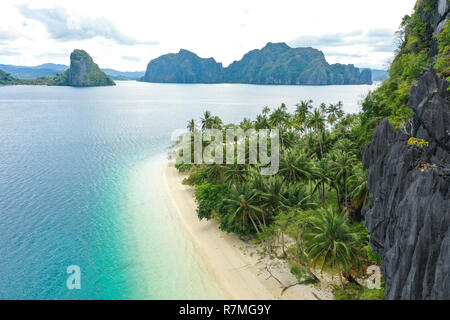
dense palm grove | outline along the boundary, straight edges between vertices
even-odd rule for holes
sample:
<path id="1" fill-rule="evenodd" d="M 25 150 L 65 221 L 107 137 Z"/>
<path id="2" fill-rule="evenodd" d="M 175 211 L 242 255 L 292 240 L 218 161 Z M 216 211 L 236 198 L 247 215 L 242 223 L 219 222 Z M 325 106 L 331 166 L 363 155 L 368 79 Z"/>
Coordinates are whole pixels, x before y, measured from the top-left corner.
<path id="1" fill-rule="evenodd" d="M 302 101 L 296 107 L 295 111 L 290 113 L 284 104 L 273 111 L 266 107 L 254 121 L 245 118 L 239 125 L 224 125 L 220 119 L 206 112 L 199 123 L 192 119 L 188 124 L 190 132 L 212 128 L 225 130 L 231 128 L 253 129 L 257 130 L 276 128 L 280 131 L 280 169 L 277 175 L 266 177 L 261 176 L 257 165 L 203 165 L 193 166 L 181 163 L 176 166 L 181 171 L 190 171 L 185 183 L 195 186 L 199 219 L 217 219 L 222 230 L 235 233 L 253 239 L 264 248 L 266 255 L 284 260 L 301 283 L 309 282 L 316 283 L 320 281 L 316 273 L 324 271 L 338 276 L 340 285 L 334 289 L 335 299 L 375 299 L 384 297 L 384 290 L 368 290 L 362 283 L 367 266 L 379 263 L 379 259 L 368 247 L 368 233 L 362 222 L 361 210 L 369 202 L 369 191 L 366 186 L 367 174 L 362 168 L 361 157 L 363 148 L 370 143 L 373 131 L 382 118 L 388 118 L 396 129 L 402 129 L 411 117 L 412 111 L 407 105 L 411 87 L 431 65 L 440 77 L 450 79 L 450 29 L 448 21 L 437 39 L 433 35 L 433 17 L 437 4 L 437 0 L 418 0 L 412 15 L 404 17 L 398 32 L 399 45 L 394 59 L 390 67 L 390 77 L 376 90 L 368 95 L 362 103 L 362 113 L 345 115 L 341 103 L 314 107 L 312 101 Z"/>
<path id="2" fill-rule="evenodd" d="M 242 164 L 226 165 L 218 164 L 193 166 L 182 163 L 176 165 L 180 171 L 190 171 L 184 182 L 195 187 L 198 204 L 198 215 L 200 219 L 216 219 L 223 231 L 235 233 L 259 243 L 267 255 L 284 260 L 302 283 L 312 283 L 320 281 L 316 273 L 324 271 L 337 276 L 342 290 L 336 289 L 336 295 L 343 294 L 343 298 L 357 298 L 369 294 L 382 297 L 382 290 L 368 292 L 360 284 L 368 266 L 379 262 L 368 246 L 368 234 L 361 222 L 361 208 L 367 203 L 369 194 L 366 185 L 366 174 L 361 165 L 361 145 L 357 144 L 360 125 L 360 115 L 344 115 L 341 103 L 328 105 L 322 104 L 314 109 L 312 101 L 301 101 L 291 114 L 284 104 L 274 110 L 265 107 L 254 121 L 245 118 L 239 125 L 224 125 L 221 119 L 206 112 L 200 121 L 190 120 L 187 127 L 191 132 L 213 128 L 224 130 L 236 128 L 257 130 L 277 128 L 280 133 L 280 171 L 274 176 L 262 176 L 257 165 Z M 204 140 L 203 147 L 209 144 Z"/>

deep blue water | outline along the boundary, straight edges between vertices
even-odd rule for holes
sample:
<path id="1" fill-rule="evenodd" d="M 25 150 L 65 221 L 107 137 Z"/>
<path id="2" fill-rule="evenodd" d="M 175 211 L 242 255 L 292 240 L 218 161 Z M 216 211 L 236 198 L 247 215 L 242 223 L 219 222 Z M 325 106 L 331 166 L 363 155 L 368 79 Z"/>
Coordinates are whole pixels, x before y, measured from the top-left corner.
<path id="1" fill-rule="evenodd" d="M 285 86 L 152 84 L 133 82 L 118 82 L 117 87 L 87 88 L 29 86 L 0 87 L 0 299 L 147 299 L 170 298 L 183 299 L 222 298 L 221 293 L 170 211 L 160 186 L 160 175 L 173 130 L 186 127 L 187 120 L 200 117 L 206 108 L 226 121 L 239 121 L 244 117 L 255 117 L 265 105 L 275 107 L 284 101 L 291 110 L 300 99 L 313 99 L 317 104 L 343 101 L 347 112 L 359 111 L 357 102 L 372 86 L 339 86 L 317 87 Z M 66 285 L 66 268 L 70 265 L 79 265 L 82 272 L 82 290 L 67 290 Z"/>

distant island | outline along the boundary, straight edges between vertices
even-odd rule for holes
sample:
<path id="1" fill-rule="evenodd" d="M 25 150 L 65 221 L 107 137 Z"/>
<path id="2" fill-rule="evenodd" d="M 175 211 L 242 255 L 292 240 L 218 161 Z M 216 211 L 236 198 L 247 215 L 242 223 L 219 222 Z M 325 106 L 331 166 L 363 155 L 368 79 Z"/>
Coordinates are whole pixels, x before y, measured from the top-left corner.
<path id="1" fill-rule="evenodd" d="M 0 70 L 10 74 L 12 76 L 19 79 L 32 79 L 49 76 L 55 76 L 60 73 L 63 72 L 69 68 L 67 65 L 50 63 L 46 63 L 41 65 L 33 66 L 22 66 L 14 65 L 0 64 Z M 136 80 L 144 76 L 145 71 L 119 71 L 112 69 L 104 68 L 100 69 L 113 80 Z"/>
<path id="2" fill-rule="evenodd" d="M 242 59 L 234 62 L 229 66 L 225 68 L 213 58 L 202 58 L 187 50 L 182 49 L 176 54 L 170 53 L 150 61 L 145 74 L 140 80 L 144 82 L 169 83 L 230 83 L 286 85 L 339 85 L 362 84 L 372 84 L 372 74 L 370 69 L 361 70 L 353 65 L 335 64 L 329 65 L 322 51 L 312 48 L 292 48 L 285 43 L 269 43 L 264 48 L 253 50 L 244 55 Z"/>
<path id="3" fill-rule="evenodd" d="M 35 66 L 22 66 L 14 65 L 0 64 L 0 69 L 14 77 L 20 79 L 33 79 L 48 76 L 54 76 L 64 71 L 70 67 L 66 65 L 50 63 L 47 63 Z M 120 71 L 108 68 L 101 68 L 101 70 L 113 80 L 123 81 L 138 80 L 142 78 L 145 74 L 145 71 Z M 372 81 L 383 81 L 388 78 L 388 71 L 377 69 L 370 69 L 372 73 Z M 367 68 L 358 68 L 362 70 Z"/>
<path id="4" fill-rule="evenodd" d="M 114 81 L 103 72 L 100 69 L 87 52 L 83 50 L 74 50 L 71 54 L 70 58 L 71 64 L 69 69 L 58 75 L 53 78 L 54 85 L 84 86 L 106 86 L 115 85 Z"/>
<path id="5" fill-rule="evenodd" d="M 66 70 L 54 76 L 44 76 L 33 79 L 21 79 L 14 77 L 10 74 L 0 70 L 0 85 L 38 85 L 61 86 L 87 87 L 98 86 L 111 86 L 115 85 L 114 81 L 99 68 L 97 64 L 95 64 L 91 56 L 86 51 L 77 49 L 71 53 L 70 60 L 70 67 Z M 61 68 L 62 65 L 47 64 L 42 67 L 43 70 L 47 70 L 51 68 Z"/>
<path id="6" fill-rule="evenodd" d="M 266 84 L 316 84 L 320 85 L 329 84 L 370 84 L 374 81 L 383 81 L 388 78 L 388 71 L 365 68 L 359 68 L 352 65 L 335 64 L 329 65 L 321 51 L 310 48 L 291 48 L 283 43 L 274 44 L 270 43 L 260 50 L 253 50 L 246 54 L 241 61 L 236 61 L 226 69 L 212 58 L 204 59 L 189 51 L 182 49 L 176 54 L 168 54 L 151 61 L 148 66 L 147 71 L 120 71 L 109 68 L 100 68 L 111 80 L 135 80 L 148 82 L 173 83 L 243 83 Z M 70 67 L 64 64 L 47 63 L 35 66 L 23 66 L 0 64 L 0 70 L 4 72 L 0 79 L 0 84 L 21 84 L 54 85 L 48 77 L 54 77 L 66 71 Z M 4 73 L 9 75 L 8 81 Z M 93 60 L 89 56 L 88 60 Z"/>
<path id="7" fill-rule="evenodd" d="M 34 79 L 49 76 L 54 76 L 62 72 L 63 72 L 69 68 L 67 65 L 50 63 L 47 63 L 36 66 L 20 66 L 14 65 L 0 64 L 0 70 L 11 75 L 12 77 L 20 79 Z"/>

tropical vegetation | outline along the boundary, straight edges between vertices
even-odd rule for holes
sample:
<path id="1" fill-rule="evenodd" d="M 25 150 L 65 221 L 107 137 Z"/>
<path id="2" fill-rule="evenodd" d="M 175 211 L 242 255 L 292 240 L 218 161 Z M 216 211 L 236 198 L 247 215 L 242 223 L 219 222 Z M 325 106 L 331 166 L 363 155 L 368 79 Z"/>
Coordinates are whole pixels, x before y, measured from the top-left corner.
<path id="1" fill-rule="evenodd" d="M 261 165 L 249 164 L 248 141 L 239 143 L 246 143 L 246 164 L 230 164 L 213 163 L 196 165 L 179 163 L 175 166 L 181 171 L 190 173 L 184 182 L 195 187 L 195 196 L 198 203 L 197 213 L 200 219 L 215 219 L 223 231 L 235 233 L 258 243 L 263 249 L 265 255 L 283 260 L 301 283 L 316 283 L 320 281 L 319 273 L 324 272 L 335 275 L 341 289 L 350 284 L 363 290 L 366 266 L 378 263 L 376 256 L 369 248 L 367 230 L 362 224 L 361 209 L 368 203 L 369 193 L 366 186 L 367 174 L 362 168 L 361 157 L 362 145 L 359 145 L 360 115 L 344 114 L 342 102 L 314 107 L 313 101 L 300 101 L 291 113 L 284 104 L 272 110 L 266 106 L 254 121 L 246 118 L 238 124 L 224 124 L 220 118 L 206 111 L 201 119 L 188 121 L 186 127 L 190 132 L 201 131 L 212 128 L 224 131 L 231 128 L 247 130 L 278 129 L 280 133 L 280 153 L 279 170 L 276 175 L 264 176 L 260 174 Z M 203 140 L 203 147 L 208 146 L 208 142 Z"/>
<path id="2" fill-rule="evenodd" d="M 396 129 L 400 129 L 411 119 L 413 112 L 407 105 L 411 87 L 417 83 L 417 79 L 432 65 L 439 77 L 450 80 L 450 23 L 447 21 L 439 35 L 435 35 L 435 16 L 438 0 L 418 0 L 413 13 L 404 17 L 397 33 L 398 46 L 395 57 L 390 66 L 388 79 L 382 83 L 378 89 L 370 93 L 361 104 L 363 112 L 361 118 L 362 134 L 360 138 L 365 144 L 369 144 L 374 128 L 384 118 L 388 118 Z"/>
<path id="3" fill-rule="evenodd" d="M 407 105 L 411 88 L 422 74 L 431 67 L 435 69 L 438 76 L 450 80 L 450 34 L 448 22 L 440 27 L 440 33 L 436 35 L 434 18 L 437 2 L 433 0 L 418 0 L 412 15 L 405 16 L 397 33 L 398 48 L 389 70 L 389 78 L 362 101 L 362 112 L 358 114 L 344 114 L 342 103 L 315 106 L 312 100 L 301 101 L 291 110 L 284 104 L 274 109 L 266 108 L 253 120 L 245 118 L 238 124 L 223 124 L 222 120 L 207 111 L 200 122 L 193 119 L 188 124 L 188 129 L 192 132 L 209 128 L 221 129 L 240 128 L 244 130 L 278 129 L 280 133 L 280 167 L 278 173 L 272 176 L 260 176 L 260 165 L 240 164 L 225 165 L 221 164 L 202 165 L 178 164 L 179 171 L 190 171 L 184 182 L 195 187 L 198 204 L 198 215 L 200 219 L 215 219 L 223 231 L 235 233 L 246 239 L 252 239 L 262 247 L 267 256 L 284 260 L 300 283 L 316 283 L 320 281 L 319 273 L 335 274 L 338 280 L 333 289 L 335 299 L 384 299 L 384 289 L 370 290 L 363 283 L 368 265 L 380 265 L 380 259 L 370 248 L 368 243 L 369 235 L 362 222 L 362 210 L 370 201 L 367 186 L 367 174 L 362 165 L 362 149 L 370 143 L 374 129 L 383 118 L 388 118 L 396 129 L 402 129 L 412 117 L 413 112 Z M 419 148 L 427 147 L 427 141 L 411 137 L 407 143 L 412 147 Z"/>

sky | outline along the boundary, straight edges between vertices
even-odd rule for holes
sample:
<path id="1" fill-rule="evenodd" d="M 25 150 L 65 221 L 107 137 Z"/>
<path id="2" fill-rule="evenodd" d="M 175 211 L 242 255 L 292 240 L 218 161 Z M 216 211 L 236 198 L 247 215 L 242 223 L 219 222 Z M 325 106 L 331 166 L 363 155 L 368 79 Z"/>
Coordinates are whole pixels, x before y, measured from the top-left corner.
<path id="1" fill-rule="evenodd" d="M 204 58 L 212 57 L 225 66 L 241 58 L 248 51 L 264 47 L 267 42 L 285 42 L 292 47 L 313 47 L 323 51 L 329 63 L 351 63 L 359 67 L 386 69 L 395 49 L 395 33 L 404 15 L 411 14 L 416 0 L 270 0 L 222 0 L 159 0 L 135 1 L 67 0 L 63 1 L 45 0 L 22 1 L 0 0 L 0 64 L 35 65 L 51 62 L 69 65 L 70 52 L 74 49 L 85 49 L 100 67 L 126 71 L 144 71 L 149 61 L 163 54 L 177 52 L 182 48 L 192 51 Z"/>

